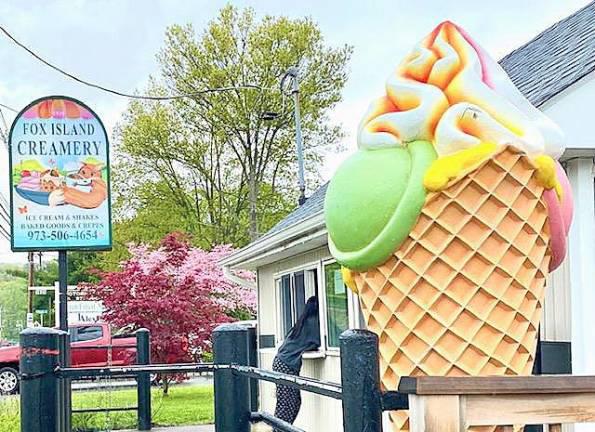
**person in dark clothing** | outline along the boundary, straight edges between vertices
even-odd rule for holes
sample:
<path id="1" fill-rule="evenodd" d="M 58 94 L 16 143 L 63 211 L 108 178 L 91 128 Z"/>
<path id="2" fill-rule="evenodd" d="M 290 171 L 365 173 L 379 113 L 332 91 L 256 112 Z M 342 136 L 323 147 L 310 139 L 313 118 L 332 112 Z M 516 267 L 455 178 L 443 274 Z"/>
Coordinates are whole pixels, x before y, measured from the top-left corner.
<path id="1" fill-rule="evenodd" d="M 302 355 L 304 352 L 316 349 L 320 346 L 320 340 L 318 306 L 318 299 L 315 297 L 310 297 L 307 301 L 303 312 L 287 335 L 279 349 L 273 361 L 273 371 L 299 376 L 302 364 Z M 301 395 L 299 389 L 283 385 L 277 385 L 276 390 L 276 400 L 275 417 L 292 424 L 297 416 L 301 406 Z M 279 432 L 275 428 L 273 432 Z"/>

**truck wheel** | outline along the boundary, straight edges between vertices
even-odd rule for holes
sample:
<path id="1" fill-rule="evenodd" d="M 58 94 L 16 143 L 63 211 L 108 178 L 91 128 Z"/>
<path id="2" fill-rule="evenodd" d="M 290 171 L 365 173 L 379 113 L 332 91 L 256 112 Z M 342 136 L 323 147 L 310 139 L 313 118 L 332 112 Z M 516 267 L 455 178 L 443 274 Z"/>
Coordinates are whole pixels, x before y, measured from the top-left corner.
<path id="1" fill-rule="evenodd" d="M 13 394 L 17 392 L 19 387 L 19 380 L 18 371 L 9 367 L 5 367 L 0 370 L 0 394 Z"/>

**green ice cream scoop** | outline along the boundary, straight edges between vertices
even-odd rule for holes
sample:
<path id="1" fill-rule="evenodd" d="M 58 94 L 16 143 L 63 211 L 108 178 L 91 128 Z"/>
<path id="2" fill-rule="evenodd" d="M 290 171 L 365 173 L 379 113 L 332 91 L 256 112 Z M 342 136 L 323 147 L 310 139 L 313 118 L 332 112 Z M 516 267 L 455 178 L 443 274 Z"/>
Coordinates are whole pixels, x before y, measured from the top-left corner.
<path id="1" fill-rule="evenodd" d="M 345 161 L 339 168 L 330 182 L 325 199 L 325 216 L 329 237 L 329 245 L 332 255 L 344 266 L 354 270 L 362 271 L 381 264 L 386 261 L 407 237 L 417 220 L 425 201 L 426 193 L 423 183 L 425 172 L 436 158 L 436 153 L 433 145 L 426 141 L 413 141 L 404 146 L 378 149 L 362 149 Z"/>

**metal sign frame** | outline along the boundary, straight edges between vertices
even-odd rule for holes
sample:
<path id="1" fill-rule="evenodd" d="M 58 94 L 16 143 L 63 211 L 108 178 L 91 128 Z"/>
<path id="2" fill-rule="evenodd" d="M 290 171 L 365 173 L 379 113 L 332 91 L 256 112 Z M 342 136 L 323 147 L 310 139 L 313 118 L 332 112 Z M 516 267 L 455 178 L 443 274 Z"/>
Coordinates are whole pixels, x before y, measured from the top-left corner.
<path id="1" fill-rule="evenodd" d="M 30 103 L 18 113 L 10 128 L 9 137 L 9 145 L 10 209 L 11 250 L 15 252 L 48 251 L 108 251 L 112 249 L 113 243 L 112 217 L 110 155 L 110 149 L 109 138 L 105 127 L 99 116 L 89 107 L 84 103 L 77 99 L 71 97 L 60 95 L 54 95 L 38 98 Z M 103 245 L 91 246 L 68 246 L 58 247 L 54 246 L 42 247 L 15 247 L 14 236 L 14 198 L 13 169 L 12 150 L 13 152 L 13 135 L 14 129 L 18 121 L 28 110 L 37 104 L 47 100 L 64 100 L 72 102 L 87 110 L 99 124 L 104 134 L 106 142 L 105 147 L 106 160 L 107 180 L 106 184 L 108 213 L 108 229 L 107 234 L 109 238 L 109 243 Z"/>

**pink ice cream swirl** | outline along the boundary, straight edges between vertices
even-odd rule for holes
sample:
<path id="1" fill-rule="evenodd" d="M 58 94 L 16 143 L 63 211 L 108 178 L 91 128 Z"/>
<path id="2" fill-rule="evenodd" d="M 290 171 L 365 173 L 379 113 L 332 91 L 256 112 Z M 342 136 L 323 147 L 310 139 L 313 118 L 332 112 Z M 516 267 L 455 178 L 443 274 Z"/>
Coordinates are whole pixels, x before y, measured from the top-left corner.
<path id="1" fill-rule="evenodd" d="M 545 190 L 543 196 L 547 206 L 551 241 L 550 245 L 551 249 L 552 257 L 549 268 L 550 272 L 558 268 L 566 256 L 567 246 L 567 240 L 573 215 L 573 201 L 572 192 L 569 181 L 561 165 L 556 161 L 556 166 L 557 178 L 560 184 L 562 192 L 560 198 L 554 189 Z"/>

